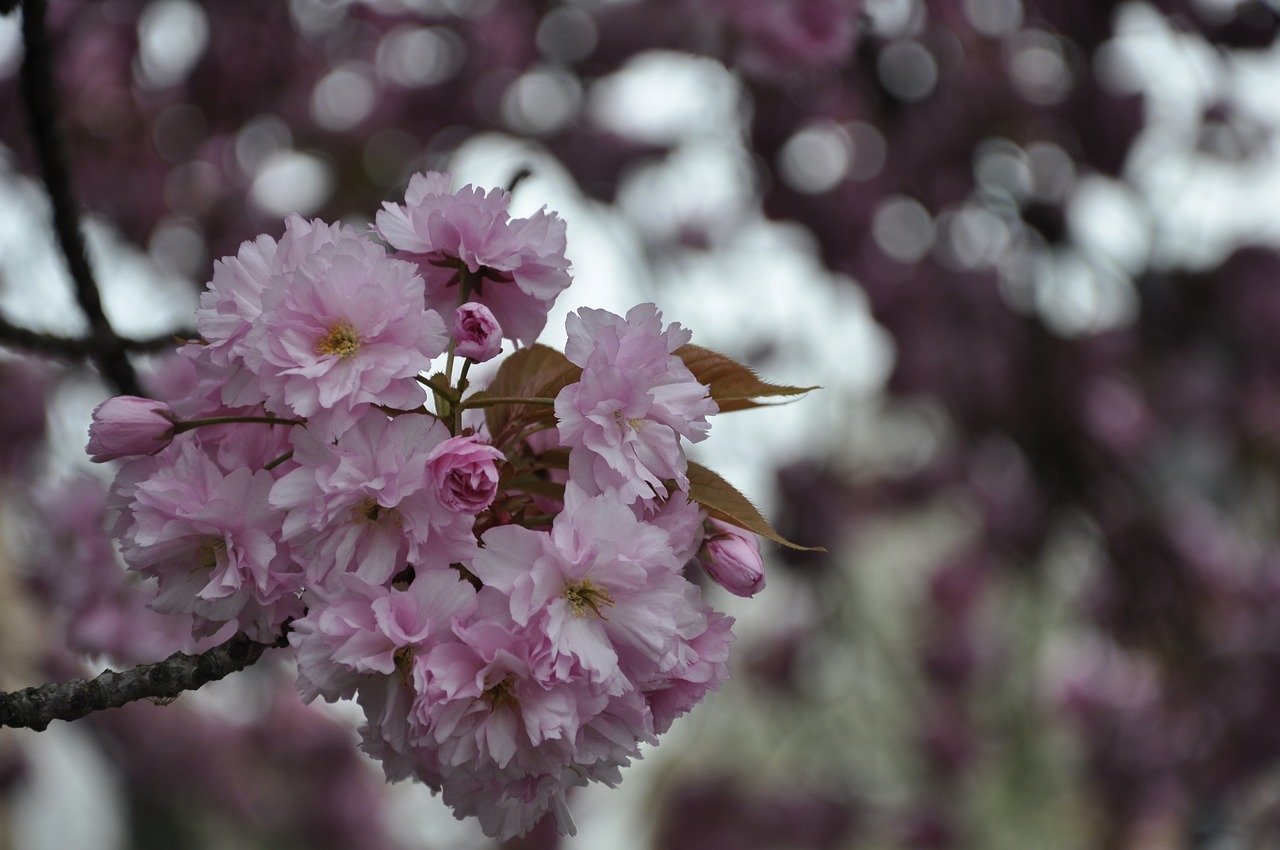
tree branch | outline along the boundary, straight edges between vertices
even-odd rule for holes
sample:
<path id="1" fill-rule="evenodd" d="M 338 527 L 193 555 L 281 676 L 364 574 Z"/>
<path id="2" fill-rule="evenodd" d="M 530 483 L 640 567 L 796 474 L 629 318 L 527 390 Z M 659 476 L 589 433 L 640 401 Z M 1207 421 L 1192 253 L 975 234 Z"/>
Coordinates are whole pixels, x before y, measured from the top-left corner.
<path id="1" fill-rule="evenodd" d="M 170 699 L 253 665 L 269 645 L 256 642 L 240 633 L 218 646 L 194 656 L 178 652 L 162 662 L 138 666 L 125 672 L 105 671 L 93 680 L 79 679 L 61 683 L 52 683 L 0 695 L 0 727 L 28 728 L 43 732 L 52 720 L 72 721 L 99 710 L 118 707 L 143 698 Z M 283 634 L 274 645 L 283 646 L 288 643 Z"/>
<path id="2" fill-rule="evenodd" d="M 103 349 L 98 339 L 91 337 L 67 337 L 34 331 L 17 325 L 0 315 L 0 346 L 19 348 L 38 354 L 75 359 L 95 356 Z M 173 350 L 179 345 L 179 338 L 194 338 L 196 332 L 183 329 L 176 332 L 141 340 L 117 338 L 110 342 L 110 347 L 118 347 L 126 351 L 149 352 Z"/>
<path id="3" fill-rule="evenodd" d="M 89 262 L 70 175 L 68 154 L 59 126 L 57 93 L 53 78 L 51 49 L 45 25 L 47 0 L 23 0 L 22 23 L 24 50 L 21 79 L 22 97 L 42 177 L 51 202 L 53 226 L 73 281 L 77 301 L 89 320 L 93 337 L 100 341 L 92 356 L 106 377 L 124 394 L 142 395 L 131 363 L 103 311 L 99 289 Z"/>

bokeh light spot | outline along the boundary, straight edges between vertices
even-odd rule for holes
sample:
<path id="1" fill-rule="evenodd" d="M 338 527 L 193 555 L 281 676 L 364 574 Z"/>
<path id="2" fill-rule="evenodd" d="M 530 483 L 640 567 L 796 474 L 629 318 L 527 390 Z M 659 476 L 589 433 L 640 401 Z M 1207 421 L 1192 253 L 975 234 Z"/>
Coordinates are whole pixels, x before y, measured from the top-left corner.
<path id="1" fill-rule="evenodd" d="M 1059 103 L 1071 89 L 1073 83 L 1061 40 L 1052 34 L 1037 30 L 1026 30 L 1010 38 L 1008 45 L 1008 65 L 1014 86 L 1021 95 L 1033 104 L 1048 105 Z"/>
<path id="2" fill-rule="evenodd" d="M 916 34 L 923 24 L 925 16 L 924 9 L 917 0 L 865 0 L 863 10 L 869 20 L 872 31 L 882 38 L 893 38 Z"/>
<path id="3" fill-rule="evenodd" d="M 334 181 L 330 168 L 317 157 L 297 151 L 276 151 L 265 158 L 253 180 L 250 194 L 254 203 L 267 214 L 278 217 L 293 213 L 308 215 L 319 209 L 330 196 Z"/>
<path id="4" fill-rule="evenodd" d="M 988 194 L 1006 197 L 1015 202 L 1020 202 L 1029 196 L 1033 187 L 1033 176 L 1024 151 L 1009 139 L 995 138 L 983 140 L 975 151 L 974 177 L 978 187 Z"/>
<path id="5" fill-rule="evenodd" d="M 503 120 L 514 130 L 531 135 L 541 135 L 553 132 L 566 124 L 577 113 L 581 100 L 581 87 L 576 78 L 557 70 L 544 69 L 531 71 L 514 80 L 504 92 L 502 103 Z"/>
<path id="6" fill-rule="evenodd" d="M 851 145 L 852 157 L 848 175 L 851 180 L 860 181 L 871 180 L 881 173 L 887 160 L 887 145 L 883 135 L 874 125 L 864 122 L 851 122 L 844 125 L 845 134 Z"/>
<path id="7" fill-rule="evenodd" d="M 342 132 L 358 126 L 371 112 L 375 103 L 377 92 L 369 67 L 363 63 L 350 62 L 333 69 L 318 82 L 313 92 L 310 106 L 312 117 L 320 127 L 333 132 Z"/>
<path id="8" fill-rule="evenodd" d="M 880 80 L 886 90 L 901 100 L 911 102 L 922 100 L 934 90 L 938 80 L 938 65 L 932 54 L 920 43 L 908 39 L 889 44 L 878 57 L 877 68 Z"/>
<path id="9" fill-rule="evenodd" d="M 194 220 L 184 217 L 172 217 L 164 220 L 152 231 L 148 244 L 148 253 L 153 261 L 161 270 L 197 280 L 207 275 L 207 245 L 205 236 Z"/>
<path id="10" fill-rule="evenodd" d="M 929 213 L 920 203 L 906 196 L 897 195 L 886 198 L 875 212 L 872 224 L 872 234 L 877 244 L 887 256 L 904 263 L 914 263 L 922 259 L 932 246 L 934 237 L 934 223 Z"/>
<path id="11" fill-rule="evenodd" d="M 938 241 L 935 251 L 939 260 L 944 266 L 957 271 L 964 271 L 989 268 L 997 264 L 1008 249 L 1011 239 L 1010 227 L 997 215 L 985 207 L 974 205 L 966 205 L 940 215 L 937 223 Z"/>
<path id="12" fill-rule="evenodd" d="M 652 51 L 633 57 L 621 70 L 602 78 L 590 87 L 589 108 L 591 117 L 598 125 L 628 138 L 659 144 L 669 143 L 692 136 L 718 134 L 739 125 L 739 112 L 743 98 L 740 81 L 719 62 L 666 51 Z"/>
<path id="13" fill-rule="evenodd" d="M 598 31 L 592 18 L 580 8 L 565 5 L 555 8 L 548 12 L 539 23 L 535 37 L 537 46 L 541 54 L 549 60 L 564 63 L 572 63 L 589 57 L 598 43 Z"/>
<path id="14" fill-rule="evenodd" d="M 1023 18 L 1023 9 L 1020 0 L 965 0 L 964 9 L 966 17 L 975 30 L 988 37 L 1001 37 L 1016 31 L 1021 25 Z"/>
<path id="15" fill-rule="evenodd" d="M 779 153 L 778 167 L 783 180 L 795 190 L 805 193 L 822 193 L 834 188 L 848 173 L 853 157 L 852 145 L 844 129 L 834 122 L 818 122 L 804 127 L 789 139 Z"/>
<path id="16" fill-rule="evenodd" d="M 1040 141 L 1029 144 L 1026 149 L 1027 161 L 1032 173 L 1032 195 L 1038 200 L 1051 203 L 1061 202 L 1067 197 L 1075 184 L 1076 168 L 1074 160 L 1058 145 L 1051 142 Z"/>
<path id="17" fill-rule="evenodd" d="M 376 57 L 378 71 L 382 76 L 403 87 L 423 87 L 441 84 L 455 76 L 462 68 L 465 58 L 465 48 L 460 38 L 451 30 L 435 27 L 407 27 L 395 28 L 383 38 L 378 47 Z"/>
<path id="18" fill-rule="evenodd" d="M 286 150 L 292 147 L 292 134 L 287 124 L 276 115 L 267 114 L 255 117 L 244 125 L 236 135 L 234 146 L 236 163 L 245 175 L 252 175 L 256 173 L 266 158 L 278 151 Z"/>
<path id="19" fill-rule="evenodd" d="M 203 54 L 208 42 L 208 20 L 202 8 L 189 0 L 157 0 L 146 7 L 137 24 L 139 43 L 135 73 L 142 86 L 152 88 L 166 88 L 184 80 Z"/>

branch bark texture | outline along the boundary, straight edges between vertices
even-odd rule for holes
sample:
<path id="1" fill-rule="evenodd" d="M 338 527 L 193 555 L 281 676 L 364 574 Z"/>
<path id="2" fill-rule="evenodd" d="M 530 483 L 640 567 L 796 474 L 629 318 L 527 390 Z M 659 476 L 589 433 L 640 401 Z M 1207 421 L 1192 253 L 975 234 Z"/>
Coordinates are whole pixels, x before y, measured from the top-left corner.
<path id="1" fill-rule="evenodd" d="M 67 148 L 60 126 L 57 89 L 53 77 L 52 51 L 45 23 L 47 0 L 23 0 L 22 27 L 25 54 L 22 65 L 22 96 L 36 155 L 51 204 L 53 225 L 73 282 L 77 301 L 88 319 L 94 340 L 93 356 L 102 372 L 122 394 L 142 395 L 135 372 L 118 337 L 104 313 L 99 288 L 88 259 L 87 249 L 81 228 L 78 203 L 72 185 Z"/>
<path id="2" fill-rule="evenodd" d="M 43 732 L 52 720 L 72 721 L 99 710 L 118 707 L 140 699 L 170 699 L 250 666 L 258 660 L 269 645 L 256 642 L 240 633 L 225 642 L 199 655 L 176 653 L 164 661 L 140 666 L 121 672 L 108 670 L 91 680 L 78 679 L 60 683 L 52 683 L 0 695 L 0 727 L 28 728 Z M 282 636 L 276 645 L 284 645 L 286 639 Z"/>

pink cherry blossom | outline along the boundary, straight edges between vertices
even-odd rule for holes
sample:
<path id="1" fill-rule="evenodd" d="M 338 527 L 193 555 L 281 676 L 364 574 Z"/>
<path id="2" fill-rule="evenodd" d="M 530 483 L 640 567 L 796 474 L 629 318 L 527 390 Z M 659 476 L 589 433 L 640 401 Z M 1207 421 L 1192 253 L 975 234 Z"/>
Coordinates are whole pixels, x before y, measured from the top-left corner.
<path id="1" fill-rule="evenodd" d="M 273 643 L 287 620 L 298 668 L 297 687 L 306 700 L 356 699 L 365 716 L 360 741 L 390 779 L 415 778 L 438 791 L 458 816 L 476 816 L 487 834 L 503 840 L 526 832 L 548 812 L 566 834 L 574 831 L 565 798 L 570 788 L 592 782 L 617 784 L 624 766 L 726 677 L 732 620 L 712 610 L 682 571 L 695 555 L 730 591 L 747 596 L 764 584 L 755 540 L 709 522 L 690 494 L 683 442 L 705 439 L 716 403 L 676 353 L 691 335 L 646 303 L 621 316 L 587 307 L 568 318 L 566 356 L 582 376 L 555 397 L 556 430 L 530 434 L 549 421 L 527 417 L 485 442 L 493 415 L 452 374 L 455 359 L 464 358 L 463 373 L 499 354 L 504 336 L 532 346 L 557 295 L 569 284 L 564 222 L 547 211 L 512 219 L 507 191 L 451 190 L 448 174 L 414 175 L 402 205 L 384 204 L 375 229 L 395 254 L 349 227 L 290 217 L 279 241 L 263 235 L 217 263 L 195 320 L 201 337 L 181 348 L 182 363 L 155 376 L 161 401 L 125 396 L 95 410 L 89 449 L 95 460 L 125 457 L 111 494 L 122 557 L 134 572 L 155 582 L 154 610 L 191 617 L 197 637 L 234 629 Z M 520 374 L 508 394 L 549 395 L 547 375 Z M 524 494 L 521 483 L 548 466 L 546 486 Z M 114 586 L 93 584 L 83 594 L 94 604 Z M 448 365 L 423 379 L 453 339 Z"/>
<path id="2" fill-rule="evenodd" d="M 118 396 L 106 400 L 93 410 L 87 449 L 93 462 L 102 462 L 131 456 L 154 454 L 167 446 L 174 436 L 175 417 L 171 408 L 163 402 L 134 396 Z"/>
<path id="3" fill-rule="evenodd" d="M 475 514 L 489 507 L 497 494 L 498 476 L 497 463 L 505 459 L 501 451 L 490 445 L 480 442 L 475 436 L 461 436 L 448 439 L 436 446 L 427 458 L 427 472 L 432 481 L 440 503 L 450 510 L 460 514 Z"/>
<path id="4" fill-rule="evenodd" d="M 389 259 L 381 247 L 344 227 L 336 239 L 307 256 L 287 278 L 275 280 L 262 296 L 262 312 L 244 338 L 244 360 L 265 396 L 267 408 L 282 415 L 306 417 L 330 436 L 337 436 L 372 404 L 405 409 L 420 405 L 426 394 L 416 379 L 447 346 L 447 336 L 440 316 L 423 305 L 422 284 L 412 265 Z"/>
<path id="5" fill-rule="evenodd" d="M 442 765 L 449 767 L 467 766 L 473 772 L 511 767 L 522 774 L 557 772 L 568 760 L 581 721 L 600 710 L 605 700 L 591 694 L 585 682 L 565 682 L 539 675 L 539 657 L 547 651 L 544 638 L 515 627 L 507 617 L 506 623 L 480 620 L 459 631 L 460 642 L 438 646 L 419 669 L 421 701 L 415 708 L 417 723 L 427 744 L 437 748 Z"/>
<path id="6" fill-rule="evenodd" d="M 319 695 L 330 701 L 356 693 L 370 726 L 366 734 L 402 756 L 412 756 L 410 710 L 414 697 L 414 666 L 439 643 L 455 641 L 453 628 L 470 617 L 475 608 L 475 590 L 450 568 L 419 570 L 407 589 L 370 586 L 350 577 L 344 582 L 346 595 L 313 594 L 307 616 L 295 622 L 295 636 L 290 636 L 299 658 L 299 687 L 307 700 Z"/>
<path id="7" fill-rule="evenodd" d="M 511 194 L 498 188 L 484 192 L 469 185 L 452 193 L 450 175 L 432 172 L 412 176 L 402 205 L 386 202 L 376 218 L 376 230 L 403 258 L 417 261 L 426 284 L 427 305 L 451 322 L 464 272 L 470 277 L 469 300 L 487 306 L 506 335 L 530 346 L 544 328 L 548 310 L 558 294 L 570 284 L 569 264 L 565 256 L 565 224 L 559 217 L 542 209 L 527 218 L 511 218 L 507 211 Z"/>
<path id="8" fill-rule="evenodd" d="M 427 465 L 434 449 L 449 438 L 446 426 L 427 416 L 404 415 L 391 419 L 375 409 L 360 417 L 336 442 L 323 439 L 307 428 L 295 428 L 292 437 L 296 468 L 281 477 L 270 492 L 271 505 L 286 512 L 281 537 L 297 549 L 311 584 L 331 588 L 339 587 L 342 575 L 350 571 L 371 585 L 384 584 L 409 564 L 440 567 L 468 560 L 476 545 L 471 532 L 472 516 L 442 504 L 431 485 Z"/>
<path id="9" fill-rule="evenodd" d="M 152 607 L 164 613 L 190 613 L 196 617 L 196 634 L 208 634 L 232 619 L 254 640 L 273 642 L 283 620 L 300 612 L 296 594 L 301 588 L 301 577 L 286 548 L 278 544 L 283 513 L 271 507 L 267 497 L 274 481 L 269 472 L 240 468 L 225 474 L 200 448 L 197 438 L 178 440 L 158 456 L 129 461 L 117 477 L 114 489 L 116 504 L 123 509 L 116 526 L 123 557 L 134 570 L 158 578 L 158 592 Z"/>
<path id="10" fill-rule="evenodd" d="M 500 590 L 509 600 L 509 611 L 516 624 L 537 626 L 547 635 L 560 665 L 577 664 L 587 671 L 592 681 L 615 685 L 624 672 L 619 668 L 618 647 L 628 647 L 658 665 L 665 664 L 687 607 L 682 579 L 665 531 L 639 522 L 628 508 L 609 495 L 580 500 L 555 518 L 550 534 L 514 526 L 500 526 L 487 531 L 471 568 L 484 584 Z"/>
<path id="11" fill-rule="evenodd" d="M 201 306 L 196 312 L 196 326 L 202 337 L 198 343 L 185 346 L 181 353 L 196 362 L 203 373 L 216 380 L 224 403 L 235 408 L 255 404 L 264 398 L 253 373 L 244 370 L 245 338 L 262 314 L 264 295 L 270 288 L 284 286 L 305 260 L 323 246 L 331 244 L 343 234 L 343 225 L 330 225 L 319 220 L 307 221 L 296 215 L 286 218 L 286 230 L 279 242 L 265 234 L 242 244 L 235 257 L 225 257 L 215 262 L 213 276 L 201 298 Z"/>
<path id="12" fill-rule="evenodd" d="M 583 368 L 580 382 L 565 387 L 556 397 L 555 408 L 561 442 L 570 448 L 570 477 L 589 492 L 616 491 L 624 502 L 668 496 L 667 481 L 675 480 L 678 489 L 687 489 L 687 464 L 680 437 L 696 442 L 705 438 L 710 426 L 705 417 L 719 411 L 706 386 L 700 384 L 680 359 L 671 353 L 689 340 L 689 333 L 674 323 L 663 331 L 660 314 L 651 303 L 631 308 L 625 319 L 607 311 L 584 308 L 567 318 L 566 357 Z"/>
<path id="13" fill-rule="evenodd" d="M 351 696 L 364 677 L 391 677 L 401 670 L 408 682 L 412 652 L 426 653 L 441 640 L 452 641 L 452 623 L 467 619 L 475 608 L 475 590 L 450 569 L 420 570 L 406 590 L 370 585 L 357 579 L 344 581 L 341 594 L 307 596 L 310 603 L 307 615 L 294 621 L 289 639 L 298 654 L 299 688 L 307 702 L 319 696 L 330 702 Z"/>
<path id="14" fill-rule="evenodd" d="M 156 595 L 156 583 L 126 570 L 108 533 L 106 485 L 87 476 L 81 476 L 53 485 L 38 486 L 35 496 L 45 522 L 45 530 L 30 553 L 32 582 L 60 620 L 64 620 L 69 648 L 90 655 L 104 655 L 119 664 L 130 665 L 153 662 L 178 651 L 199 653 L 220 640 L 193 641 L 190 616 L 164 615 L 148 607 Z"/>
<path id="15" fill-rule="evenodd" d="M 476 362 L 487 362 L 500 353 L 503 339 L 502 329 L 488 307 L 475 301 L 468 301 L 457 308 L 454 314 L 452 335 L 455 342 L 455 354 L 461 357 L 468 358 Z"/>
<path id="16" fill-rule="evenodd" d="M 630 506 L 638 519 L 666 531 L 676 562 L 683 564 L 693 559 L 704 541 L 706 511 L 696 502 L 690 500 L 684 491 L 674 491 L 668 498 L 649 501 L 637 501 Z"/>
<path id="17" fill-rule="evenodd" d="M 710 532 L 698 553 L 698 559 L 710 577 L 719 585 L 737 596 L 752 597 L 765 587 L 764 567 L 758 540 L 755 534 L 716 519 L 709 519 Z"/>
<path id="18" fill-rule="evenodd" d="M 705 620 L 680 638 L 683 659 L 680 669 L 669 674 L 644 692 L 653 718 L 654 732 L 658 734 L 666 733 L 675 719 L 689 711 L 703 699 L 707 692 L 718 690 L 721 683 L 728 678 L 727 660 L 730 646 L 735 638 L 731 630 L 734 619 L 704 606 Z"/>

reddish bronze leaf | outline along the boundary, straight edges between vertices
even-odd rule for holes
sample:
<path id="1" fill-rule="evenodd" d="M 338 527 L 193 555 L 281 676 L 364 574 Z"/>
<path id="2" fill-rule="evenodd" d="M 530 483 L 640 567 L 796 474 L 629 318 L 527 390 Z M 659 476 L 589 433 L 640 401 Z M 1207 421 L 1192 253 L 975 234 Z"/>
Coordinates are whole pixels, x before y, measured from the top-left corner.
<path id="1" fill-rule="evenodd" d="M 802 395 L 819 387 L 802 387 L 775 385 L 762 381 L 750 368 L 720 353 L 691 344 L 686 344 L 675 351 L 699 382 L 710 386 L 710 396 L 718 403 L 721 413 L 766 406 L 770 403 L 758 399 L 777 399 Z"/>
<path id="2" fill-rule="evenodd" d="M 527 348 L 518 350 L 504 360 L 485 392 L 483 397 L 515 398 L 553 398 L 562 388 L 579 380 L 582 370 L 567 360 L 561 352 L 539 343 Z M 516 403 L 504 403 L 487 407 L 485 411 L 486 422 L 492 439 L 499 440 L 509 425 L 514 423 L 517 430 L 540 419 L 554 420 L 553 409 L 545 405 L 523 405 Z"/>
<path id="3" fill-rule="evenodd" d="M 688 462 L 689 498 L 705 507 L 710 515 L 722 521 L 755 533 L 786 547 L 804 551 L 826 551 L 821 547 L 807 547 L 789 541 L 779 535 L 753 504 L 740 492 L 716 473 L 696 463 Z"/>

